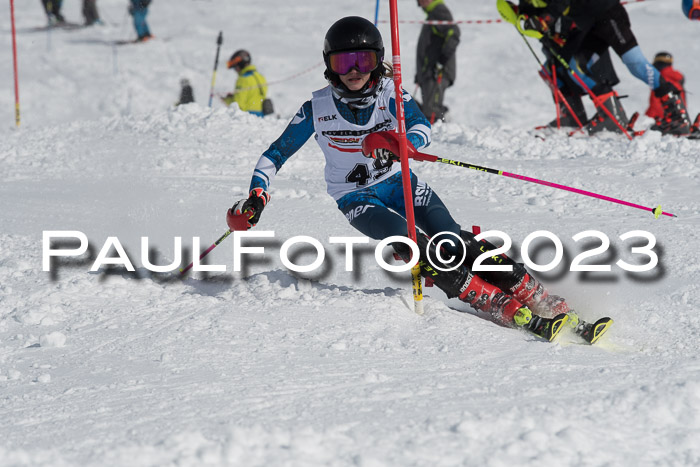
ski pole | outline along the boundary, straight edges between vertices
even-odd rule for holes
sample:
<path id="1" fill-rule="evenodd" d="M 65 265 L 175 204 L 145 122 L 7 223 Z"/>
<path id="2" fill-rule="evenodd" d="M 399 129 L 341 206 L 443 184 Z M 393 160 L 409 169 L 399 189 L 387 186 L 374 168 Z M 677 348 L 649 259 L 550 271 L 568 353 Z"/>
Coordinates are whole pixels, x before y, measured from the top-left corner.
<path id="1" fill-rule="evenodd" d="M 557 59 L 587 92 L 593 101 L 594 105 L 599 109 L 603 110 L 606 114 L 627 137 L 632 141 L 632 137 L 629 133 L 620 123 L 611 112 L 599 99 L 592 91 L 590 88 L 573 68 L 547 44 L 547 48 L 555 59 Z"/>
<path id="2" fill-rule="evenodd" d="M 220 31 L 217 40 L 217 48 L 212 78 L 211 85 L 210 95 L 209 100 L 208 107 L 212 108 L 212 104 L 214 93 L 214 88 L 215 84 L 220 52 L 221 44 L 222 46 L 223 38 L 222 31 Z"/>
<path id="3" fill-rule="evenodd" d="M 674 214 L 662 211 L 660 204 L 655 208 L 647 207 L 588 191 L 534 178 L 476 165 L 453 160 L 415 151 L 408 156 L 419 161 L 437 162 L 450 165 L 456 166 L 503 176 L 538 184 L 599 199 L 643 210 L 652 212 L 657 219 L 662 215 L 673 217 L 678 217 Z"/>
<path id="4" fill-rule="evenodd" d="M 561 128 L 561 115 L 559 93 L 555 93 L 556 116 L 557 126 L 558 129 Z M 555 67 L 552 63 L 551 70 L 552 74 L 551 75 L 551 84 L 553 89 L 558 89 L 558 85 Z"/>
<path id="5" fill-rule="evenodd" d="M 20 125 L 20 112 L 19 95 L 18 72 L 17 58 L 16 35 L 15 25 L 14 4 L 14 0 L 10 0 L 11 18 L 12 40 L 13 59 L 14 75 L 14 83 L 15 105 L 15 118 L 16 126 L 19 127 Z"/>
<path id="6" fill-rule="evenodd" d="M 552 67 L 552 76 L 548 73 L 544 65 L 534 51 L 524 35 L 520 34 L 528 48 L 536 59 L 541 68 L 542 76 L 546 81 L 555 96 L 555 102 L 563 102 L 569 112 L 573 117 L 579 128 L 579 130 L 584 131 L 584 126 L 574 111 L 566 98 L 558 87 L 555 78 L 554 64 Z M 557 114 L 559 117 L 559 107 L 557 104 Z"/>
<path id="7" fill-rule="evenodd" d="M 551 89 L 555 96 L 555 101 L 559 100 L 563 101 L 567 109 L 573 117 L 579 127 L 579 129 L 583 131 L 583 125 L 576 114 L 573 110 L 561 91 L 549 76 L 545 67 L 541 60 L 527 40 L 524 34 L 517 25 L 519 20 L 516 14 L 507 2 L 506 0 L 498 0 L 497 5 L 498 10 L 505 21 L 513 24 L 533 56 L 538 63 L 543 74 L 543 79 L 546 79 Z M 559 110 L 557 110 L 557 115 L 559 115 Z"/>
<path id="8" fill-rule="evenodd" d="M 443 72 L 440 70 L 437 77 L 436 84 L 436 89 L 435 96 L 433 104 L 433 110 L 431 114 L 430 123 L 432 126 L 435 122 L 436 117 L 437 107 L 441 100 L 441 85 L 443 77 Z"/>
<path id="9" fill-rule="evenodd" d="M 207 255 L 226 238 L 231 234 L 231 230 L 229 229 L 217 240 L 206 250 L 198 257 L 200 261 Z M 180 269 L 180 276 L 184 275 L 187 272 L 194 266 L 194 260 L 187 267 Z"/>
<path id="10" fill-rule="evenodd" d="M 248 219 L 254 215 L 254 212 L 250 211 L 246 211 L 242 214 L 238 215 L 233 215 L 233 229 L 229 229 L 206 250 L 200 254 L 199 259 L 200 261 L 232 233 L 232 230 L 248 230 Z M 193 267 L 194 261 L 185 268 L 180 269 L 180 276 L 184 275 L 188 271 Z M 250 214 L 246 213 L 250 212 Z"/>

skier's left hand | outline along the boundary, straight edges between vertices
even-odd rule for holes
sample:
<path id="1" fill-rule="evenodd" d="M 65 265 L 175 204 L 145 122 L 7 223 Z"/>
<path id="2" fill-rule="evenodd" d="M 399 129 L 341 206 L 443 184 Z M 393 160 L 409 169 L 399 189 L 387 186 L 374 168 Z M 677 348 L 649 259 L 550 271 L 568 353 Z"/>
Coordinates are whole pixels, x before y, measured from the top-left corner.
<path id="1" fill-rule="evenodd" d="M 372 151 L 368 157 L 373 158 L 385 163 L 391 161 L 399 161 L 399 156 L 394 153 L 388 149 L 382 148 L 377 148 Z"/>

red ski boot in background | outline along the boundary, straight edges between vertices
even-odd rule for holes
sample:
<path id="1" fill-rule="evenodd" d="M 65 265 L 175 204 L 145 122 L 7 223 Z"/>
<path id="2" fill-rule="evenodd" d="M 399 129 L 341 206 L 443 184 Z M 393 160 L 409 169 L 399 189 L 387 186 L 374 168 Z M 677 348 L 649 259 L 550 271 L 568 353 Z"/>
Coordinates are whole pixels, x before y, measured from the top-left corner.
<path id="1" fill-rule="evenodd" d="M 605 130 L 619 133 L 623 133 L 622 128 L 627 128 L 629 121 L 623 108 L 618 95 L 614 90 L 607 93 L 599 95 L 597 99 L 600 104 L 596 104 L 597 112 L 595 116 L 589 121 L 586 127 L 588 134 L 594 134 Z M 607 112 L 603 111 L 599 106 L 605 107 L 610 113 L 615 120 L 611 119 Z"/>
<path id="2" fill-rule="evenodd" d="M 663 134 L 669 134 L 679 136 L 688 136 L 691 132 L 691 125 L 686 106 L 681 97 L 681 91 L 671 83 L 662 78 L 661 83 L 654 93 L 660 100 L 663 111 L 663 116 L 659 119 L 655 123 L 650 129 L 659 131 Z"/>

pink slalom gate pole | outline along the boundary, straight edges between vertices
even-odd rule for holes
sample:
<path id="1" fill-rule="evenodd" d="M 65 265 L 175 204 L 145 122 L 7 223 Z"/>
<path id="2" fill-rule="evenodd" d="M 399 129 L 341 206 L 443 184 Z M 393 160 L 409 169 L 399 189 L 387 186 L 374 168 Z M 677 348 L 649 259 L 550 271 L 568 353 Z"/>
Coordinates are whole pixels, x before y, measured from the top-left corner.
<path id="1" fill-rule="evenodd" d="M 200 261 L 225 239 L 234 231 L 244 231 L 250 228 L 248 221 L 254 214 L 253 210 L 248 210 L 241 214 L 233 215 L 229 209 L 227 216 L 227 222 L 230 228 L 206 250 L 200 254 L 199 259 Z M 182 276 L 193 267 L 194 261 L 185 268 L 180 269 L 180 276 Z"/>
<path id="2" fill-rule="evenodd" d="M 15 107 L 15 118 L 16 126 L 19 127 L 20 125 L 20 111 L 19 96 L 18 73 L 16 38 L 15 18 L 14 11 L 14 0 L 10 0 L 11 20 L 12 44 L 13 56 L 14 78 Z"/>
<path id="3" fill-rule="evenodd" d="M 592 192 L 555 183 L 490 168 L 462 162 L 415 151 L 409 156 L 416 160 L 442 163 L 451 165 L 499 175 L 542 185 L 599 199 L 630 207 L 652 212 L 657 219 L 662 215 L 673 217 L 678 217 L 674 214 L 662 211 L 660 204 L 655 208 L 644 206 Z"/>
<path id="4" fill-rule="evenodd" d="M 417 244 L 417 239 L 409 163 L 409 155 L 404 108 L 401 69 L 397 0 L 390 0 L 390 14 L 391 30 L 393 77 L 395 89 L 396 115 L 398 126 L 397 131 L 405 208 L 407 223 L 407 231 L 408 237 Z M 419 262 L 412 269 L 412 278 L 414 305 L 414 311 L 418 314 L 423 314 L 423 304 L 422 283 Z"/>

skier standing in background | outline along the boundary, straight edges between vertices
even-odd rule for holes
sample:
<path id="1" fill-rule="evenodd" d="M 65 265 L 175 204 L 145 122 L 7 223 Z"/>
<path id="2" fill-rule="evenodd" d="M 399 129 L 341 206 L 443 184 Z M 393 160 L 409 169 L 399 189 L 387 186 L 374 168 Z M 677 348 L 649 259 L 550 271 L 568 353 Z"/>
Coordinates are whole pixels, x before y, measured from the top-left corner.
<path id="1" fill-rule="evenodd" d="M 665 80 L 673 85 L 679 93 L 684 106 L 687 108 L 686 93 L 684 88 L 685 80 L 685 76 L 679 71 L 673 67 L 673 56 L 668 52 L 663 51 L 656 54 L 653 64 Z M 651 91 L 649 99 L 649 106 L 645 113 L 646 115 L 655 119 L 655 125 L 650 129 L 657 129 L 662 128 L 668 123 L 664 121 L 664 114 L 663 105 L 660 99 Z M 698 114 L 691 128 L 691 136 L 696 137 L 700 132 L 700 114 Z"/>
<path id="2" fill-rule="evenodd" d="M 42 0 L 42 4 L 48 18 L 50 25 L 59 24 L 65 23 L 65 19 L 60 12 L 62 4 L 62 0 Z"/>
<path id="3" fill-rule="evenodd" d="M 417 62 L 415 82 L 420 87 L 422 96 L 422 110 L 432 123 L 437 120 L 443 120 L 448 109 L 443 103 L 445 90 L 454 84 L 456 76 L 456 51 L 460 38 L 460 30 L 455 24 L 440 25 L 424 24 L 419 35 L 417 50 Z M 425 11 L 428 21 L 453 21 L 452 14 L 442 0 L 417 0 L 418 5 Z"/>
<path id="4" fill-rule="evenodd" d="M 605 114 L 597 113 L 589 122 L 587 118 L 582 96 L 587 94 L 584 88 L 557 62 L 549 62 L 545 64 L 546 73 L 540 69 L 540 74 L 548 85 L 553 87 L 555 79 L 561 94 L 558 99 L 553 95 L 555 103 L 559 108 L 559 118 L 551 121 L 549 127 L 560 127 L 578 128 L 578 123 L 582 124 L 584 130 L 589 134 L 593 134 L 603 130 L 622 132 Z M 584 80 L 595 95 L 605 102 L 608 108 L 621 125 L 625 126 L 629 123 L 627 117 L 614 89 L 619 81 L 611 60 L 608 50 L 599 55 L 584 43 L 580 50 L 573 56 L 572 61 L 576 66 L 576 72 Z M 551 65 L 555 65 L 555 77 L 552 76 Z M 566 104 L 568 103 L 575 115 L 572 115 Z M 608 98 L 614 95 L 614 99 Z"/>
<path id="5" fill-rule="evenodd" d="M 644 56 L 631 29 L 629 17 L 624 7 L 619 0 L 520 0 L 519 7 L 514 6 L 514 11 L 525 16 L 524 28 L 541 32 L 546 54 L 552 56 L 551 50 L 569 63 L 585 39 L 599 43 L 596 52 L 600 55 L 611 46 L 633 75 L 647 84 L 662 102 L 664 114 L 664 125 L 658 129 L 665 134 L 685 135 L 690 132 L 690 123 L 686 109 L 676 88 L 662 77 L 657 69 L 652 66 Z M 613 93 L 608 98 L 607 106 L 619 105 L 617 94 Z M 605 114 L 599 110 L 600 117 L 605 119 Z"/>
<path id="6" fill-rule="evenodd" d="M 366 236 L 379 240 L 394 236 L 406 236 L 407 230 L 400 163 L 391 149 L 378 148 L 364 154 L 363 141 L 368 135 L 395 138 L 397 125 L 395 91 L 391 67 L 383 63 L 384 49 L 381 34 L 370 21 L 360 17 L 345 17 L 333 24 L 325 36 L 323 55 L 326 66 L 324 75 L 330 85 L 313 93 L 311 99 L 303 104 L 282 134 L 260 157 L 254 170 L 248 198 L 238 201 L 227 213 L 227 224 L 234 231 L 243 215 L 249 228 L 255 226 L 270 199 L 269 190 L 275 176 L 288 159 L 313 135 L 325 156 L 325 176 L 328 192 L 351 225 Z M 579 320 L 563 299 L 549 294 L 539 282 L 527 272 L 523 266 L 502 255 L 485 260 L 485 264 L 511 264 L 513 272 L 489 272 L 476 274 L 471 271 L 472 263 L 485 250 L 494 250 L 494 246 L 484 241 L 475 241 L 473 233 L 462 231 L 438 196 L 429 185 L 411 173 L 416 225 L 428 236 L 438 236 L 432 244 L 422 232 L 418 237 L 422 275 L 429 277 L 450 297 L 458 297 L 478 310 L 491 313 L 494 319 L 506 325 L 523 328 L 552 341 L 567 321 L 576 324 Z M 430 144 L 431 126 L 409 94 L 403 90 L 408 144 L 417 150 Z M 465 253 L 466 259 L 453 270 L 437 271 L 430 267 L 426 257 L 436 258 L 436 243 L 442 238 L 449 239 L 450 233 L 464 239 L 466 251 L 457 242 L 444 250 L 460 259 Z M 410 261 L 411 253 L 407 245 L 398 242 L 391 245 L 403 260 Z"/>
<path id="7" fill-rule="evenodd" d="M 654 58 L 653 65 L 660 73 L 662 77 L 676 88 L 684 105 L 687 105 L 684 87 L 685 78 L 684 75 L 673 67 L 673 56 L 668 52 L 658 52 Z M 661 101 L 652 90 L 649 100 L 649 106 L 645 114 L 650 117 L 654 118 L 658 122 L 663 118 L 663 107 Z"/>
<path id="8" fill-rule="evenodd" d="M 133 18 L 134 25 L 137 35 L 136 42 L 144 42 L 153 38 L 148 25 L 146 21 L 146 17 L 148 13 L 148 8 L 152 0 L 130 0 L 129 11 Z"/>
<path id="9" fill-rule="evenodd" d="M 83 4 L 82 11 L 85 21 L 85 25 L 88 26 L 101 23 L 96 5 L 96 0 L 83 0 Z"/>
<path id="10" fill-rule="evenodd" d="M 227 63 L 228 69 L 234 69 L 238 75 L 235 86 L 234 92 L 226 95 L 222 99 L 227 106 L 236 102 L 241 110 L 260 116 L 264 116 L 263 105 L 267 95 L 267 83 L 265 78 L 258 72 L 256 68 L 251 62 L 251 54 L 247 51 L 242 49 L 236 51 L 231 57 Z"/>

